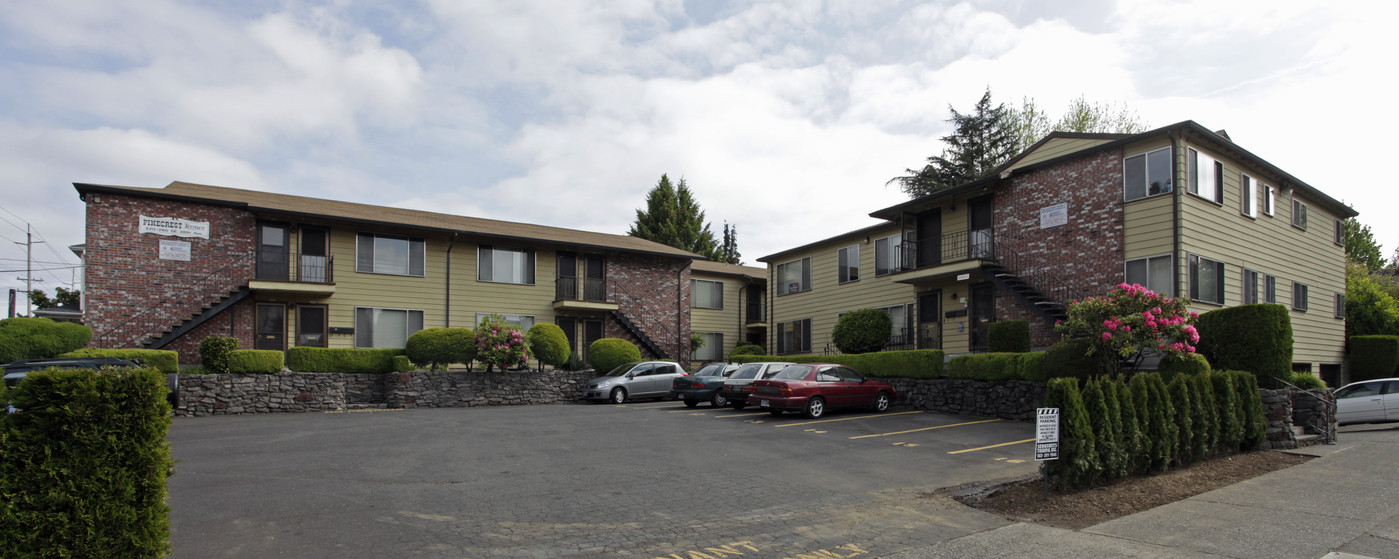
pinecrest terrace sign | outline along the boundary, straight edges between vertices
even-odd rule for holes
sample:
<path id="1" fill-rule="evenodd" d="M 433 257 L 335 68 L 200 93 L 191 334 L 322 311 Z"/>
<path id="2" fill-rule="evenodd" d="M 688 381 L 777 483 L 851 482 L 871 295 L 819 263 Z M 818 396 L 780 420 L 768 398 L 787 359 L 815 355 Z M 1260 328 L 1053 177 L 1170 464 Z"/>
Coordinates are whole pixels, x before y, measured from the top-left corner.
<path id="1" fill-rule="evenodd" d="M 152 234 L 181 237 L 195 237 L 209 239 L 210 229 L 210 222 L 200 222 L 168 217 L 150 217 L 142 215 L 139 219 L 138 234 Z"/>

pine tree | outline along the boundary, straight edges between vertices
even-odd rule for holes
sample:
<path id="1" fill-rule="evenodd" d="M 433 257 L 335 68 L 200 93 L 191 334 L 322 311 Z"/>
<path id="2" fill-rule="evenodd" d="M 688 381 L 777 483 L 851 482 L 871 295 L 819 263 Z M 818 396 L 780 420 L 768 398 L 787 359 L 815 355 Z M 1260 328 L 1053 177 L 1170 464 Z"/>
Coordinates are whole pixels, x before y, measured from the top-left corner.
<path id="1" fill-rule="evenodd" d="M 940 156 L 930 156 L 922 170 L 906 169 L 907 176 L 896 177 L 888 182 L 897 182 L 904 192 L 915 198 L 942 191 L 985 176 L 1016 153 L 1017 140 L 1011 117 L 1011 110 L 1002 104 L 992 106 L 991 93 L 989 87 L 971 113 L 964 114 L 949 106 L 953 118 L 947 120 L 955 126 L 955 132 L 940 139 L 947 145 Z"/>
<path id="2" fill-rule="evenodd" d="M 659 182 L 647 193 L 646 210 L 638 209 L 636 220 L 627 234 L 699 254 L 712 260 L 723 261 L 723 249 L 715 239 L 709 224 L 705 222 L 705 214 L 683 178 L 674 187 L 664 173 Z M 729 235 L 725 242 L 732 242 L 733 257 L 737 259 L 736 235 Z"/>
<path id="3" fill-rule="evenodd" d="M 736 225 L 732 226 L 725 222 L 723 226 L 722 240 L 718 255 L 718 261 L 730 264 L 738 265 L 742 265 L 741 256 L 737 248 L 736 235 Z"/>

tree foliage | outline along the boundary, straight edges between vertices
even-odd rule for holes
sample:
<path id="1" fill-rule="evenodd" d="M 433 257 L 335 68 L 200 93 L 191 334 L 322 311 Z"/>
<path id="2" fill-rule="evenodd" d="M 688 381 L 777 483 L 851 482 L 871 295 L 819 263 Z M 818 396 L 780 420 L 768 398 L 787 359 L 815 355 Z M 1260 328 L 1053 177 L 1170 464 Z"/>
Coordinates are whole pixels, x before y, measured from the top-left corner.
<path id="1" fill-rule="evenodd" d="M 887 312 L 881 309 L 868 308 L 846 313 L 840 316 L 831 333 L 831 340 L 841 352 L 847 354 L 858 354 L 878 351 L 888 344 L 891 336 L 892 322 Z"/>
<path id="2" fill-rule="evenodd" d="M 736 233 L 736 225 L 731 226 L 726 221 L 723 225 L 722 238 L 718 251 L 716 260 L 720 262 L 737 265 L 741 265 L 741 255 L 737 248 Z"/>
<path id="3" fill-rule="evenodd" d="M 1053 131 L 1088 133 L 1111 133 L 1134 134 L 1147 131 L 1149 127 L 1136 113 L 1124 104 L 1089 101 L 1083 94 L 1071 101 L 1063 114 L 1056 120 L 1052 120 L 1048 113 L 1037 105 L 1035 101 L 1028 97 L 1023 98 L 1020 107 L 1011 109 L 1010 125 L 1015 135 L 1017 152 L 1026 149 Z"/>
<path id="4" fill-rule="evenodd" d="M 1187 312 L 1185 300 L 1162 296 L 1140 285 L 1121 283 L 1105 296 L 1087 298 L 1069 303 L 1068 320 L 1055 325 L 1056 330 L 1069 338 L 1086 338 L 1093 341 L 1086 349 L 1086 355 L 1093 356 L 1100 373 L 1113 374 L 1121 360 L 1128 360 L 1136 370 L 1145 358 L 1152 355 L 1179 358 L 1184 354 L 1193 353 L 1201 338 L 1194 325 L 1196 314 Z"/>
<path id="5" fill-rule="evenodd" d="M 1362 224 L 1353 216 L 1343 221 L 1343 236 L 1345 251 L 1349 260 L 1365 266 L 1368 270 L 1375 271 L 1381 270 L 1385 265 L 1381 248 L 1374 238 L 1373 234 L 1369 226 Z"/>
<path id="6" fill-rule="evenodd" d="M 705 213 L 682 177 L 677 186 L 672 184 L 667 175 L 663 174 L 659 181 L 647 194 L 646 208 L 636 210 L 637 217 L 627 234 L 699 254 L 715 261 L 735 263 L 739 255 L 737 248 L 736 229 L 725 224 L 723 246 L 716 240 L 709 224 L 705 222 Z"/>
<path id="7" fill-rule="evenodd" d="M 964 114 L 949 106 L 952 116 L 947 122 L 953 124 L 955 132 L 940 139 L 946 146 L 941 155 L 928 157 L 926 166 L 920 169 L 906 169 L 908 175 L 893 178 L 890 182 L 897 182 L 905 193 L 915 198 L 942 191 L 987 175 L 999 165 L 1015 154 L 1016 144 L 1011 123 L 1011 111 L 1003 104 L 992 104 L 989 86 L 971 112 Z"/>
<path id="8" fill-rule="evenodd" d="M 43 290 L 34 290 L 29 293 L 30 302 L 35 307 L 39 309 L 45 309 L 63 306 L 68 306 L 75 307 L 79 306 L 81 298 L 81 290 L 68 290 L 63 287 L 55 287 L 55 295 L 51 300 Z"/>
<path id="9" fill-rule="evenodd" d="M 1353 261 L 1348 263 L 1346 272 L 1345 325 L 1347 338 L 1366 335 L 1392 335 L 1399 334 L 1399 301 L 1383 289 L 1375 274 L 1369 271 L 1360 263 Z"/>

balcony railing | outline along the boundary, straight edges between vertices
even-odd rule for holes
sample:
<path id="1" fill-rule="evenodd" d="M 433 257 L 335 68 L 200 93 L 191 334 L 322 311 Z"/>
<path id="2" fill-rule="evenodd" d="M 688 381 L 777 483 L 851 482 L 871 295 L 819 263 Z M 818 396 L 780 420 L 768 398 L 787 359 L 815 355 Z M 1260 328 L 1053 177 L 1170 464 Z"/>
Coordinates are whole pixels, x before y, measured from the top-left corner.
<path id="1" fill-rule="evenodd" d="M 899 252 L 901 260 L 899 270 L 904 271 L 969 260 L 997 260 L 994 229 L 982 229 L 973 231 L 958 231 L 941 235 L 933 239 L 931 245 L 917 240 L 905 239 L 900 246 Z"/>
<path id="2" fill-rule="evenodd" d="M 607 301 L 607 289 L 606 280 L 601 278 L 565 277 L 561 276 L 556 278 L 556 300 L 579 300 L 603 302 Z"/>
<path id="3" fill-rule="evenodd" d="M 254 279 L 272 281 L 287 281 L 305 283 L 333 284 L 333 257 L 322 255 L 307 255 L 289 251 L 257 250 Z"/>

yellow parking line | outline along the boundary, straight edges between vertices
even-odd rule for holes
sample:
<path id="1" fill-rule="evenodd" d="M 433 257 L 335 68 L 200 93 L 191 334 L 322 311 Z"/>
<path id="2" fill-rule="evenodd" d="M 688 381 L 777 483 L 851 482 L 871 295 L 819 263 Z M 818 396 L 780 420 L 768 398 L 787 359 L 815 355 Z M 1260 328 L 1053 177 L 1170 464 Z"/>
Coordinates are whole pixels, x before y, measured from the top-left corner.
<path id="1" fill-rule="evenodd" d="M 689 408 L 687 407 L 683 409 L 667 411 L 667 413 L 698 412 L 708 412 L 721 411 L 725 408 L 716 408 L 707 405 L 704 407 Z"/>
<path id="2" fill-rule="evenodd" d="M 923 413 L 920 411 L 908 411 L 910 412 L 889 413 L 874 415 L 865 415 L 834 419 L 809 421 L 791 423 L 775 426 L 778 427 L 799 426 L 833 422 L 875 418 L 882 417 L 889 417 L 901 415 Z"/>
<path id="3" fill-rule="evenodd" d="M 981 447 L 948 452 L 948 454 L 957 454 L 971 452 L 988 449 L 1030 442 L 1037 440 L 1032 438 L 1023 440 L 997 444 Z"/>
<path id="4" fill-rule="evenodd" d="M 977 424 L 982 423 L 1003 421 L 1000 419 L 993 419 L 989 420 L 984 420 L 937 426 L 916 429 L 896 432 L 878 434 L 874 434 L 850 437 L 852 439 L 856 439 L 897 435 L 953 427 Z"/>

